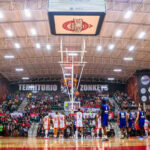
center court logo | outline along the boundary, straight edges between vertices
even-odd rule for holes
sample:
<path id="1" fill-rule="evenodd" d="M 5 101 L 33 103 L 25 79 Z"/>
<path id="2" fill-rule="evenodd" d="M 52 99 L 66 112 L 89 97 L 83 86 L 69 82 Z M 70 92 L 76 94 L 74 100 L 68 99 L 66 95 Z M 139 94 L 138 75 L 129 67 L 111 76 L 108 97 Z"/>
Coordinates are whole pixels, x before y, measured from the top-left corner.
<path id="1" fill-rule="evenodd" d="M 74 19 L 66 22 L 62 25 L 65 30 L 73 32 L 78 32 L 79 33 L 83 31 L 93 27 L 92 25 L 87 23 L 88 22 L 83 21 L 83 19 Z"/>

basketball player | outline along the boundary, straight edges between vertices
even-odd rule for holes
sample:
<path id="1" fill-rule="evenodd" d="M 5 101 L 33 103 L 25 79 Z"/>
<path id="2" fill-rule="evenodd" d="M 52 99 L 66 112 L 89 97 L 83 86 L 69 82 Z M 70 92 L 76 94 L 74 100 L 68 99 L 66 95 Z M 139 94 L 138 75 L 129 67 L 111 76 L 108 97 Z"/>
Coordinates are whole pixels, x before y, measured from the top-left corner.
<path id="1" fill-rule="evenodd" d="M 83 139 L 83 115 L 81 111 L 80 110 L 79 108 L 78 111 L 76 114 L 76 138 L 78 138 L 78 133 L 79 129 L 81 133 L 81 139 Z"/>
<path id="2" fill-rule="evenodd" d="M 60 124 L 59 128 L 60 126 L 60 137 L 64 138 L 62 137 L 64 137 L 64 132 L 66 125 L 66 119 L 64 113 L 62 112 L 63 113 L 59 115 L 59 120 Z"/>
<path id="3" fill-rule="evenodd" d="M 136 118 L 136 114 L 133 110 L 132 113 L 129 109 L 128 120 L 128 133 L 131 138 L 132 134 L 131 136 L 131 131 L 134 127 L 134 123 Z"/>
<path id="4" fill-rule="evenodd" d="M 145 115 L 145 112 L 143 111 L 141 106 L 139 106 L 138 109 L 137 115 L 135 123 L 136 125 L 138 123 L 140 130 L 140 135 L 141 135 L 140 139 L 143 139 L 144 131 Z"/>
<path id="5" fill-rule="evenodd" d="M 50 119 L 47 113 L 46 115 L 43 119 L 43 123 L 45 132 L 45 139 L 48 139 L 48 133 L 50 126 Z"/>
<path id="6" fill-rule="evenodd" d="M 126 133 L 127 121 L 127 115 L 123 108 L 124 107 L 121 107 L 121 111 L 118 113 L 118 117 L 117 122 L 121 131 L 121 139 L 124 139 L 127 132 Z"/>
<path id="7" fill-rule="evenodd" d="M 103 140 L 104 141 L 108 141 L 106 127 L 107 129 L 108 124 L 108 120 L 109 108 L 106 102 L 108 99 L 109 98 L 103 98 L 101 108 L 101 114 L 100 112 L 101 116 L 101 122 L 104 135 Z"/>
<path id="8" fill-rule="evenodd" d="M 149 128 L 149 121 L 145 118 L 144 128 L 145 132 L 145 133 L 146 138 L 148 136 Z"/>
<path id="9" fill-rule="evenodd" d="M 100 131 L 102 127 L 101 124 L 101 117 L 100 110 L 96 116 L 96 125 L 97 129 L 96 127 L 97 131 L 97 138 L 99 138 L 99 129 Z"/>
<path id="10" fill-rule="evenodd" d="M 76 137 L 76 133 L 75 135 L 76 131 L 76 119 L 73 115 L 72 120 L 73 118 L 72 123 L 72 130 L 73 128 L 72 132 L 73 131 L 72 135 L 75 137 Z"/>
<path id="11" fill-rule="evenodd" d="M 53 120 L 54 130 L 54 137 L 56 138 L 58 133 L 59 125 L 59 116 L 57 111 L 55 116 L 54 114 Z"/>

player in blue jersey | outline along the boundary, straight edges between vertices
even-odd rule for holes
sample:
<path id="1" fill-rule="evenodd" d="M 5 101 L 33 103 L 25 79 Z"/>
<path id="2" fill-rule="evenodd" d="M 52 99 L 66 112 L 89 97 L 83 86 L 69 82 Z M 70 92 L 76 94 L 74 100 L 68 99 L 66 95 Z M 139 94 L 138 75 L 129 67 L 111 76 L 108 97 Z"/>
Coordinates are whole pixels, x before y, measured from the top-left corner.
<path id="1" fill-rule="evenodd" d="M 142 139 L 145 133 L 144 129 L 145 117 L 145 113 L 140 105 L 138 108 L 137 116 L 136 119 L 135 124 L 138 124 L 140 129 L 140 135 L 141 135 L 140 139 Z"/>
<path id="2" fill-rule="evenodd" d="M 72 138 L 74 136 L 75 138 L 76 128 L 76 120 L 74 116 L 72 118 L 72 136 L 73 134 Z"/>
<path id="3" fill-rule="evenodd" d="M 124 138 L 127 133 L 126 131 L 127 123 L 127 113 L 125 112 L 123 107 L 121 107 L 121 111 L 118 113 L 117 122 L 119 127 L 121 131 L 121 139 L 125 139 Z"/>
<path id="4" fill-rule="evenodd" d="M 128 134 L 131 138 L 132 134 L 131 131 L 132 133 L 132 129 L 134 129 L 134 124 L 136 117 L 136 113 L 132 110 L 131 112 L 129 109 L 128 120 Z"/>
<path id="5" fill-rule="evenodd" d="M 108 122 L 109 108 L 107 104 L 108 98 L 104 97 L 106 98 L 103 98 L 100 112 L 101 116 L 101 123 L 103 130 L 104 135 L 103 140 L 106 141 L 108 140 L 107 136 L 106 127 L 108 126 Z"/>

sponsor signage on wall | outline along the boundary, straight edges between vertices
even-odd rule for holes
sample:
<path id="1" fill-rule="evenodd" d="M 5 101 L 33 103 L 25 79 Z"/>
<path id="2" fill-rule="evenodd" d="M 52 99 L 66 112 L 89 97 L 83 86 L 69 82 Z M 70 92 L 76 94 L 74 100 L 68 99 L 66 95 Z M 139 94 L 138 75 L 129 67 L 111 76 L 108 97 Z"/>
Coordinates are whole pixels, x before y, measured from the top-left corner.
<path id="1" fill-rule="evenodd" d="M 56 84 L 19 84 L 19 90 L 22 91 L 57 91 L 58 89 L 58 85 Z"/>
<path id="2" fill-rule="evenodd" d="M 81 84 L 80 87 L 80 91 L 97 91 L 101 92 L 104 91 L 108 91 L 108 85 L 94 84 Z"/>
<path id="3" fill-rule="evenodd" d="M 145 72 L 144 71 L 139 74 L 138 75 L 138 89 L 139 97 L 141 102 L 150 102 L 150 70 Z"/>
<path id="4" fill-rule="evenodd" d="M 22 91 L 57 91 L 61 89 L 62 91 L 64 88 L 62 85 L 60 89 L 60 84 L 58 83 L 52 83 L 50 84 L 19 84 L 19 90 Z M 97 83 L 92 84 L 88 83 L 89 84 L 82 83 L 81 85 L 80 83 L 79 90 L 80 91 L 93 91 L 104 92 L 109 90 L 108 85 L 106 84 L 95 84 Z"/>
<path id="5" fill-rule="evenodd" d="M 23 115 L 22 111 L 21 113 L 15 112 L 14 112 L 10 114 L 12 118 L 13 117 L 22 117 Z"/>

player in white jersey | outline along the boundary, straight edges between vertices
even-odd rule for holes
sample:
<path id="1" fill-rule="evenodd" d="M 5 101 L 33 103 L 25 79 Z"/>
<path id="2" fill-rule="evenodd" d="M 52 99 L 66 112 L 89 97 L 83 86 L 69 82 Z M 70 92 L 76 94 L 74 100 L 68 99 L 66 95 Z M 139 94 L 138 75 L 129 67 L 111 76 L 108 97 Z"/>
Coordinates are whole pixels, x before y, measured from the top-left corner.
<path id="1" fill-rule="evenodd" d="M 146 118 L 145 120 L 144 127 L 145 132 L 145 136 L 148 136 L 149 128 L 149 122 Z"/>
<path id="2" fill-rule="evenodd" d="M 58 112 L 55 113 L 57 114 L 53 116 L 53 120 L 54 130 L 54 137 L 57 137 L 57 135 L 59 127 L 59 117 Z"/>
<path id="3" fill-rule="evenodd" d="M 48 133 L 50 126 L 50 119 L 47 113 L 46 115 L 43 119 L 43 124 L 45 132 L 45 139 L 48 139 Z"/>
<path id="4" fill-rule="evenodd" d="M 59 121 L 60 125 L 59 128 L 60 126 L 60 130 L 61 132 L 60 137 L 63 137 L 64 135 L 64 130 L 66 127 L 66 121 L 64 113 L 62 112 L 63 113 L 59 115 Z"/>
<path id="5" fill-rule="evenodd" d="M 80 110 L 79 108 L 78 111 L 76 114 L 76 138 L 78 138 L 78 132 L 80 129 L 81 133 L 81 138 L 83 138 L 83 115 L 81 111 Z"/>
<path id="6" fill-rule="evenodd" d="M 100 110 L 96 116 L 96 123 L 97 133 L 97 137 L 99 137 L 99 130 L 103 129 L 102 128 L 101 123 L 101 117 Z"/>

